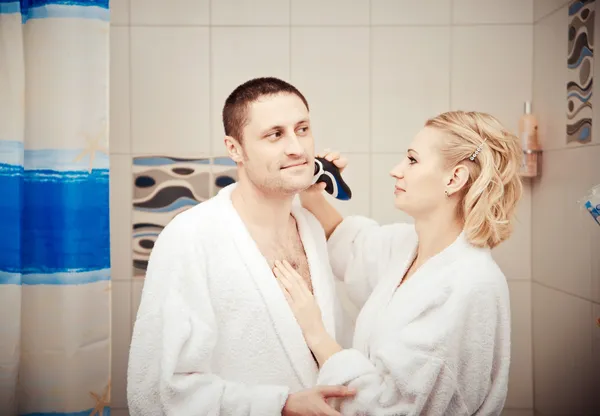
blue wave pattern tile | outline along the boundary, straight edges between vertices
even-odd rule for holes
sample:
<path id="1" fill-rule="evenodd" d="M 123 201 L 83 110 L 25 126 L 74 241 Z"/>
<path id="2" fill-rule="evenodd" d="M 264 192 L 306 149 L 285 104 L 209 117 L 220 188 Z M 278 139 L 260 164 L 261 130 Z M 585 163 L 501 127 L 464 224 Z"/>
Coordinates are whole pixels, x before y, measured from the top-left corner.
<path id="1" fill-rule="evenodd" d="M 132 236 L 133 240 L 133 277 L 143 277 L 146 271 L 148 259 L 157 237 L 164 227 L 178 214 L 210 198 L 211 167 L 209 158 L 178 158 L 166 156 L 146 156 L 133 158 L 133 175 L 134 189 L 132 218 L 133 222 Z"/>
<path id="2" fill-rule="evenodd" d="M 592 136 L 592 98 L 594 62 L 593 56 L 594 44 L 595 0 L 572 0 L 569 6 L 568 47 L 568 67 L 567 98 L 567 143 L 575 142 L 580 143 L 590 143 Z"/>
<path id="3" fill-rule="evenodd" d="M 96 167 L 90 173 L 85 159 L 79 164 L 72 162 L 78 151 L 66 150 L 24 150 L 22 143 L 14 141 L 0 141 L 0 189 L 10 197 L 0 198 L 0 227 L 7 238 L 0 239 L 0 283 L 11 284 L 81 284 L 110 279 L 109 186 L 108 158 L 96 157 Z M 24 164 L 19 164 L 21 158 Z"/>
<path id="4" fill-rule="evenodd" d="M 223 188 L 238 180 L 236 163 L 233 160 L 227 157 L 216 157 L 212 159 L 212 170 L 213 196 L 215 195 Z"/>

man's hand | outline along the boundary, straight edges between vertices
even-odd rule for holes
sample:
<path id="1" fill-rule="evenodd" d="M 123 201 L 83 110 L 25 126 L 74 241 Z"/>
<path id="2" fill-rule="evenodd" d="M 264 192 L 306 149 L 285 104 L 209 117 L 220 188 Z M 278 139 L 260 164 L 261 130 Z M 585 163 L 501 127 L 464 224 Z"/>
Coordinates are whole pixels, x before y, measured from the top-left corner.
<path id="1" fill-rule="evenodd" d="M 282 416 L 343 416 L 327 403 L 327 399 L 352 397 L 356 392 L 344 386 L 321 386 L 312 389 L 290 394 L 282 411 Z"/>

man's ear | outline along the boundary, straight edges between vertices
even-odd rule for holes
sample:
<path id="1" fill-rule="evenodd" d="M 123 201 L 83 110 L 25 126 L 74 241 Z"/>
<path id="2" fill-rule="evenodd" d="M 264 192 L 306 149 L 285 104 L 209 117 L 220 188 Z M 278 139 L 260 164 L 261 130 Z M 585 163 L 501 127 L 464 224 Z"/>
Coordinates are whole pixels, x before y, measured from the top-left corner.
<path id="1" fill-rule="evenodd" d="M 465 186 L 469 178 L 469 171 L 466 165 L 457 165 L 451 172 L 447 179 L 446 188 L 450 196 L 461 191 Z"/>
<path id="2" fill-rule="evenodd" d="M 243 150 L 241 144 L 234 138 L 230 136 L 225 136 L 224 141 L 228 154 L 228 156 L 235 162 L 240 164 L 243 160 Z"/>

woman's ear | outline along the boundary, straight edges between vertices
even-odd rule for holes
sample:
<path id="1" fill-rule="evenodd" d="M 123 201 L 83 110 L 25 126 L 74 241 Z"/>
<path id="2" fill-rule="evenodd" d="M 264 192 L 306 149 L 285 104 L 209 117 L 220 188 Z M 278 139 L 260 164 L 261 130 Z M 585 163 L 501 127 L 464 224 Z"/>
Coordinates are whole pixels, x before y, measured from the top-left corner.
<path id="1" fill-rule="evenodd" d="M 447 179 L 446 188 L 449 196 L 459 192 L 463 189 L 467 182 L 469 178 L 469 172 L 468 168 L 464 165 L 457 165 L 451 172 Z"/>

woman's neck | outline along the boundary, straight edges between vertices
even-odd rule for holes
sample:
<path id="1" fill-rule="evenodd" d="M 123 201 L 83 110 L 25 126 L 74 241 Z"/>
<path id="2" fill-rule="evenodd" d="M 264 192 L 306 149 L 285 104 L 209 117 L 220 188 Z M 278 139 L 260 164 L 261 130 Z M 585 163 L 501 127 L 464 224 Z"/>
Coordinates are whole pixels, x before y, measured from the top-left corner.
<path id="1" fill-rule="evenodd" d="M 418 237 L 418 245 L 417 256 L 415 262 L 417 266 L 422 264 L 442 251 L 452 244 L 459 236 L 463 230 L 463 223 L 454 216 L 446 215 L 439 213 L 428 218 L 415 221 L 415 227 Z"/>

